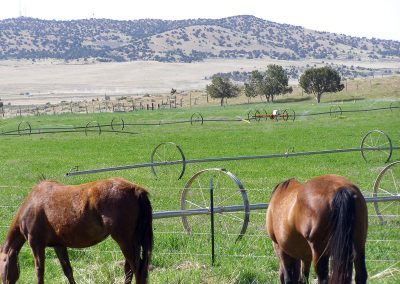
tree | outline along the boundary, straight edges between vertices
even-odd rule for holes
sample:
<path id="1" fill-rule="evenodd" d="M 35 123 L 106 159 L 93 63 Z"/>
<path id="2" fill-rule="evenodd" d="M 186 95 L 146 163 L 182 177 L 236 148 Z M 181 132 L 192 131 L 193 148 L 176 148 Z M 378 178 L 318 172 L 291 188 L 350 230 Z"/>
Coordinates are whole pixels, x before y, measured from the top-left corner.
<path id="1" fill-rule="evenodd" d="M 282 66 L 276 65 L 268 65 L 265 74 L 261 73 L 257 70 L 252 71 L 250 78 L 249 83 L 245 84 L 245 93 L 247 97 L 255 96 L 257 94 L 264 95 L 268 102 L 274 100 L 274 96 L 281 94 L 290 93 L 292 92 L 292 88 L 288 86 L 288 76 L 286 72 Z M 253 91 L 256 94 L 254 96 Z"/>
<path id="2" fill-rule="evenodd" d="M 253 70 L 255 71 L 252 71 L 249 82 L 244 84 L 244 90 L 245 96 L 249 98 L 249 99 L 255 97 L 260 94 L 262 94 L 261 88 L 263 79 L 263 75 L 257 70 Z"/>
<path id="3" fill-rule="evenodd" d="M 244 86 L 244 93 L 247 98 L 248 98 L 248 102 L 250 102 L 250 99 L 256 97 L 257 95 L 257 93 L 255 87 L 250 83 L 245 83 Z"/>
<path id="4" fill-rule="evenodd" d="M 314 94 L 316 97 L 317 103 L 320 103 L 320 100 L 323 93 L 328 92 L 338 92 L 343 90 L 344 86 L 341 82 L 341 78 L 338 72 L 330 67 L 326 66 L 327 67 L 313 68 L 307 69 L 301 76 L 299 80 L 299 84 L 304 90 L 308 94 Z"/>
<path id="5" fill-rule="evenodd" d="M 279 65 L 272 64 L 267 66 L 267 70 L 265 76 L 263 87 L 264 89 L 264 93 L 266 96 L 268 103 L 270 98 L 272 102 L 275 96 L 281 94 L 292 93 L 292 87 L 288 87 L 288 81 L 289 81 L 287 73 L 283 68 L 283 67 Z"/>
<path id="6" fill-rule="evenodd" d="M 236 97 L 239 95 L 240 91 L 239 87 L 230 82 L 230 80 L 226 78 L 224 79 L 221 77 L 214 77 L 211 84 L 206 86 L 206 90 L 209 95 L 213 98 L 220 98 L 221 100 L 221 106 L 223 106 L 223 102 L 225 98 L 231 98 Z"/>

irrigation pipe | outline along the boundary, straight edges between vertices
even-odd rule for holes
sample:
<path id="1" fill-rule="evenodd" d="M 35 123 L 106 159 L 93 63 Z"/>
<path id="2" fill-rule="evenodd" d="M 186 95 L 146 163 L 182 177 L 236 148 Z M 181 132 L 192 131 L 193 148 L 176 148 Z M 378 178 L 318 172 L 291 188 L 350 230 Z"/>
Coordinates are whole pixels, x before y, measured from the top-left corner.
<path id="1" fill-rule="evenodd" d="M 201 209 L 178 210 L 174 211 L 161 211 L 153 213 L 153 218 L 158 219 L 176 217 L 189 216 L 207 214 L 211 214 L 210 209 L 208 208 L 203 208 Z M 233 206 L 218 207 L 214 207 L 214 213 L 220 213 L 242 211 L 246 210 L 244 205 L 231 205 Z M 383 197 L 364 197 L 367 203 L 376 202 L 385 202 L 400 201 L 400 196 L 385 196 Z M 267 209 L 269 203 L 259 203 L 257 204 L 249 204 L 249 210 L 260 210 Z"/>
<path id="2" fill-rule="evenodd" d="M 128 169 L 148 167 L 161 166 L 183 164 L 201 163 L 223 161 L 249 160 L 258 159 L 278 158 L 283 157 L 287 158 L 290 157 L 311 155 L 315 155 L 337 153 L 355 152 L 366 151 L 374 151 L 396 149 L 400 149 L 400 146 L 394 146 L 392 147 L 378 147 L 360 148 L 338 149 L 331 150 L 313 151 L 291 153 L 277 154 L 273 154 L 250 156 L 227 157 L 217 158 L 208 158 L 200 159 L 168 161 L 160 162 L 149 163 L 129 165 L 87 170 L 82 171 L 68 172 L 64 175 L 69 176 L 94 173 L 110 171 L 123 170 Z"/>

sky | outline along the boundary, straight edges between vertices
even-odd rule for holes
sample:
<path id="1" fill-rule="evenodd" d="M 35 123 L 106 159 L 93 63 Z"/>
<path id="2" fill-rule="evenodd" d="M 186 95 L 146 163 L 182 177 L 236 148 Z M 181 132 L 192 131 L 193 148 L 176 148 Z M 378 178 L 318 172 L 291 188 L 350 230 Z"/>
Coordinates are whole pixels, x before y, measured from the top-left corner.
<path id="1" fill-rule="evenodd" d="M 120 20 L 132 20 L 149 18 L 170 20 L 208 18 L 220 18 L 238 15 L 253 15 L 263 19 L 280 23 L 296 25 L 315 30 L 339 33 L 353 36 L 394 40 L 400 41 L 400 0 L 276 0 L 272 1 L 266 0 L 145 0 L 138 1 L 130 0 L 0 0 L 0 19 L 12 18 L 21 16 L 52 20 L 63 20 L 97 18 L 104 18 Z"/>

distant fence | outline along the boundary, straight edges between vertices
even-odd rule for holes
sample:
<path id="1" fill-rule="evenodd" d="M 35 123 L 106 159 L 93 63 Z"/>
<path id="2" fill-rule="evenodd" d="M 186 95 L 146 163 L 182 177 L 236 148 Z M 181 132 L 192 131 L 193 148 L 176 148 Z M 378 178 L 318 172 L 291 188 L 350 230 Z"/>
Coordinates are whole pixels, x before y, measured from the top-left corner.
<path id="1" fill-rule="evenodd" d="M 112 102 L 105 100 L 88 102 L 65 102 L 55 105 L 50 104 L 27 106 L 20 106 L 4 105 L 0 106 L 0 117 L 16 117 L 33 116 L 52 115 L 72 113 L 75 114 L 101 113 L 106 112 L 110 113 L 127 112 L 132 112 L 140 110 L 152 110 L 182 107 L 184 99 L 168 99 L 157 102 L 136 102 L 132 101 L 118 102 Z"/>
<path id="2" fill-rule="evenodd" d="M 32 116 L 53 115 L 70 113 L 75 114 L 102 113 L 122 113 L 133 112 L 141 110 L 153 111 L 163 109 L 180 108 L 184 107 L 184 100 L 189 101 L 188 106 L 196 105 L 199 98 L 190 98 L 172 98 L 168 97 L 164 100 L 157 102 L 137 102 L 133 101 L 113 102 L 107 100 L 103 100 L 88 102 L 65 102 L 55 105 L 50 104 L 27 106 L 15 106 L 0 104 L 0 117 L 4 118 Z M 292 121 L 298 116 L 311 116 L 328 114 L 335 115 L 345 113 L 384 110 L 390 109 L 392 111 L 400 108 L 400 101 L 390 102 L 389 107 L 376 108 L 360 110 L 344 110 L 338 105 L 333 105 L 328 112 L 312 113 L 295 113 L 293 109 L 281 110 L 288 113 L 280 117 L 286 120 L 290 117 Z M 247 117 L 259 121 L 262 117 L 271 118 L 265 110 L 259 110 L 251 110 L 247 113 Z M 211 119 L 209 120 L 205 119 L 204 121 L 216 121 Z M 272 109 L 275 105 L 268 105 Z"/>

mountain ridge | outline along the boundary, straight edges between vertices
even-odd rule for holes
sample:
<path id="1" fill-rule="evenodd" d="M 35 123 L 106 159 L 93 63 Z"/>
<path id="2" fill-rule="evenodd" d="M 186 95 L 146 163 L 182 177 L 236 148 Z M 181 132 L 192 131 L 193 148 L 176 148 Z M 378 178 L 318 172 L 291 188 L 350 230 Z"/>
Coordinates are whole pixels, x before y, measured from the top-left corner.
<path id="1" fill-rule="evenodd" d="M 55 20 L 43 20 L 24 17 L 0 20 L 0 60 L 11 59 L 29 59 L 33 60 L 47 58 L 70 60 L 124 61 L 143 60 L 152 60 L 164 62 L 190 62 L 208 59 L 267 58 L 285 60 L 317 59 L 372 60 L 400 59 L 400 41 L 361 37 L 312 30 L 298 26 L 277 23 L 248 15 L 241 15 L 218 19 L 161 20 L 157 19 L 126 20 L 90 19 L 61 21 Z"/>

